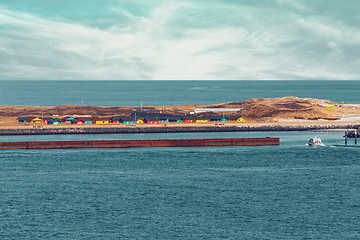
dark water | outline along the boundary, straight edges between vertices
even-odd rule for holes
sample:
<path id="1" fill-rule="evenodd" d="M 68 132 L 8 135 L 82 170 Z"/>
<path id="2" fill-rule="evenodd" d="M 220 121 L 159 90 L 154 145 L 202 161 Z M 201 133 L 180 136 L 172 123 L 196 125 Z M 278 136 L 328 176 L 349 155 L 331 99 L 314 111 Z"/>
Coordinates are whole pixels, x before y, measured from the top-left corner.
<path id="1" fill-rule="evenodd" d="M 358 103 L 358 94 L 360 90 L 360 81 L 0 81 L 0 105 L 22 105 L 45 106 L 55 106 L 65 104 L 113 106 L 149 106 L 156 105 L 154 106 L 185 104 L 213 104 L 237 101 L 243 101 L 252 98 L 269 98 L 291 96 L 306 98 L 326 99 L 339 103 Z"/>
<path id="2" fill-rule="evenodd" d="M 343 133 L 275 132 L 273 136 L 280 137 L 280 146 L 248 147 L 211 147 L 112 149 L 40 150 L 10 150 L 0 151 L 0 239 L 222 239 L 360 239 L 360 203 L 360 148 L 349 141 L 349 146 L 344 146 Z M 101 81 L 0 81 L 0 105 L 34 105 L 47 106 L 65 104 L 101 105 L 105 106 L 140 105 L 206 104 L 245 100 L 254 97 L 277 97 L 290 96 L 326 99 L 341 103 L 358 103 L 360 81 L 225 81 L 190 81 L 186 82 L 174 81 L 157 82 Z M 113 139 L 195 138 L 216 137 L 270 137 L 270 132 L 243 133 L 211 133 L 92 135 L 20 136 L 0 136 L 0 141 L 80 140 Z M 321 147 L 310 147 L 305 145 L 309 138 L 319 136 L 326 145 Z"/>
<path id="3" fill-rule="evenodd" d="M 244 147 L 139 148 L 135 149 L 87 149 L 65 150 L 8 150 L 0 152 L 1 178 L 0 239 L 219 239 L 223 238 L 240 239 L 360 239 L 359 221 L 360 177 L 360 149 L 350 141 L 348 146 L 343 145 L 342 133 L 290 133 L 280 132 L 273 135 L 281 138 L 281 146 Z M 307 139 L 316 135 L 322 139 L 326 146 L 313 147 L 306 146 Z M 223 133 L 219 137 L 265 136 L 271 133 Z M 151 135 L 147 138 L 186 137 L 186 134 L 176 135 Z M 201 137 L 212 137 L 217 134 L 213 133 L 196 136 Z M 127 134 L 124 138 L 139 138 Z M 192 133 L 187 137 L 196 137 Z M 96 138 L 93 134 L 89 139 Z"/>

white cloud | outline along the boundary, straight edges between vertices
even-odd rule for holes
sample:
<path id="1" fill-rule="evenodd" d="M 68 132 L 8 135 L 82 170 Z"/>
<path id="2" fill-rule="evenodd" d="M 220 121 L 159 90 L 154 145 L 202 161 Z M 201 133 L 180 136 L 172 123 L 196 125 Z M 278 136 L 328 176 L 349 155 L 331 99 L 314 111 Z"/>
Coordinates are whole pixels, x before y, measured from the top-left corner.
<path id="1" fill-rule="evenodd" d="M 283 13 L 271 12 L 267 16 L 252 7 L 217 9 L 215 15 L 209 15 L 206 8 L 202 9 L 196 4 L 170 1 L 159 5 L 140 16 L 123 9 L 112 7 L 111 11 L 127 21 L 113 19 L 112 27 L 99 29 L 89 26 L 46 19 L 23 13 L 0 9 L 0 21 L 7 24 L 0 29 L 0 79 L 304 79 L 311 78 L 338 79 L 355 79 L 359 77 L 359 70 L 355 67 L 356 63 L 345 50 L 345 46 L 358 47 L 360 38 L 359 30 L 328 18 L 316 17 L 301 17 L 293 13 Z M 278 1 L 304 11 L 312 10 L 296 1 L 286 2 Z M 347 68 L 342 67 L 347 64 Z"/>

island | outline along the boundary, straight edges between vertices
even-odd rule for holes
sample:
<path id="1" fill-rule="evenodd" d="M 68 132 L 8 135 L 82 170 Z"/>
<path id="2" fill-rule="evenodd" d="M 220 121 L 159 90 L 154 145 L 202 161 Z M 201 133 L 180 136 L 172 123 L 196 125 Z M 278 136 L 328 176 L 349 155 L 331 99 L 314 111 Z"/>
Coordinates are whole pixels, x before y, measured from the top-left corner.
<path id="1" fill-rule="evenodd" d="M 292 97 L 283 97 L 281 98 L 254 98 L 244 101 L 205 105 L 140 106 L 96 106 L 74 105 L 46 106 L 0 106 L 0 135 L 47 134 L 125 133 L 182 132 L 224 132 L 247 131 L 297 131 L 320 130 L 358 129 L 360 125 L 360 104 L 340 104 L 326 100 Z"/>

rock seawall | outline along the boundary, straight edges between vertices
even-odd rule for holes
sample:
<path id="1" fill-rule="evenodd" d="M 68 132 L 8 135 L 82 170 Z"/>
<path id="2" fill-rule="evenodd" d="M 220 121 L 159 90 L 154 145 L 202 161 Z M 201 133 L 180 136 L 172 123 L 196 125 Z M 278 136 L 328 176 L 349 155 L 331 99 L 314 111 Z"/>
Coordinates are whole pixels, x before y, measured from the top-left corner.
<path id="1" fill-rule="evenodd" d="M 134 127 L 120 127 L 122 128 L 114 127 L 109 127 L 103 128 L 99 127 L 79 128 L 45 128 L 23 129 L 0 129 L 0 135 L 41 135 L 64 134 L 114 134 L 137 133 L 168 133 L 191 132 L 231 132 L 254 131 L 310 131 L 325 130 L 348 129 L 356 129 L 360 126 L 354 124 L 350 125 L 285 125 L 248 126 L 212 126 L 198 127 L 194 126 L 184 127 L 144 127 L 140 126 Z"/>

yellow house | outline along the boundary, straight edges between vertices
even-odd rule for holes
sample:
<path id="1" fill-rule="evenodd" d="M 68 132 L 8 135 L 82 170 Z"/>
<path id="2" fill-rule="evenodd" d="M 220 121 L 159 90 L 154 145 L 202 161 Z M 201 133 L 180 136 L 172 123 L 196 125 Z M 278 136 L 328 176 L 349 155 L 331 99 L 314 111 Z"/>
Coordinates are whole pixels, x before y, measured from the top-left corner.
<path id="1" fill-rule="evenodd" d="M 198 117 L 196 118 L 195 119 L 195 123 L 203 123 L 210 122 L 210 119 L 206 117 Z"/>
<path id="2" fill-rule="evenodd" d="M 240 116 L 230 116 L 229 118 L 229 122 L 243 122 L 241 123 L 246 122 L 247 118 L 246 120 L 246 117 Z"/>
<path id="3" fill-rule="evenodd" d="M 245 117 L 241 117 L 236 121 L 239 122 L 246 122 L 247 119 Z"/>
<path id="4" fill-rule="evenodd" d="M 144 124 L 144 119 L 142 118 L 138 118 L 140 119 L 136 119 L 136 124 Z"/>
<path id="5" fill-rule="evenodd" d="M 93 124 L 109 124 L 111 123 L 111 119 L 109 118 L 94 118 L 92 121 Z"/>
<path id="6" fill-rule="evenodd" d="M 42 123 L 42 119 L 38 118 L 35 118 L 31 120 L 31 123 Z"/>

